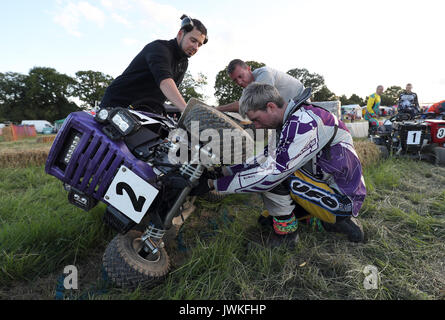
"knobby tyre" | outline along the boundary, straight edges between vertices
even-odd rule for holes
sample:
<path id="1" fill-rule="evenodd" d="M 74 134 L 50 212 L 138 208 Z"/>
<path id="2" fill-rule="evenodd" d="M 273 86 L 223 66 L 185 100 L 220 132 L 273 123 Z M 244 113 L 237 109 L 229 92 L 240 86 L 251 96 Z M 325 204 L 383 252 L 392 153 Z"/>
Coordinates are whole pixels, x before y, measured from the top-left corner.
<path id="1" fill-rule="evenodd" d="M 158 254 L 143 257 L 139 252 L 142 247 L 142 243 L 141 238 L 142 232 L 134 230 L 130 230 L 126 235 L 119 234 L 108 244 L 103 257 L 103 266 L 108 277 L 116 286 L 123 288 L 135 288 L 138 286 L 147 287 L 151 287 L 164 280 L 170 269 L 170 261 L 167 253 L 164 248 L 159 248 Z"/>

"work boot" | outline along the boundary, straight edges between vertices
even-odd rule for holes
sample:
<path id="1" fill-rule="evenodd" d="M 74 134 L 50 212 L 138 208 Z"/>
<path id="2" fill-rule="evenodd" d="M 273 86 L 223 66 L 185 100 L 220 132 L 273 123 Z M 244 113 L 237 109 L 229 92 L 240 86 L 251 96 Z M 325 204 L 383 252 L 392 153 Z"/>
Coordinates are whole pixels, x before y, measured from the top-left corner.
<path id="1" fill-rule="evenodd" d="M 273 217 L 269 215 L 268 211 L 266 210 L 264 210 L 260 216 L 259 215 L 258 222 L 259 224 L 264 227 L 272 227 L 273 225 Z"/>
<path id="2" fill-rule="evenodd" d="M 364 242 L 364 235 L 362 226 L 360 222 L 355 218 L 351 217 L 347 217 L 338 221 L 333 224 L 322 221 L 323 228 L 328 232 L 334 232 L 343 234 L 347 235 L 349 241 L 354 242 Z"/>
<path id="3" fill-rule="evenodd" d="M 276 233 L 273 231 L 271 231 L 268 238 L 266 240 L 266 245 L 271 248 L 277 248 L 275 247 L 285 246 L 289 248 L 293 248 L 296 244 L 298 241 L 298 233 L 295 231 L 284 235 L 280 235 Z"/>

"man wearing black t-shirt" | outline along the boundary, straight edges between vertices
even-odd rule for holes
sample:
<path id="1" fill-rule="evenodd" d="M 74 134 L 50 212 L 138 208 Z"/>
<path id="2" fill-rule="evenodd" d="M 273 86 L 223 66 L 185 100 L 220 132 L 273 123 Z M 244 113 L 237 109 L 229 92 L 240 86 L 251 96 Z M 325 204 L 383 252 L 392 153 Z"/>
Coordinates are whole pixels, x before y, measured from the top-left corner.
<path id="1" fill-rule="evenodd" d="M 207 42 L 207 28 L 198 20 L 183 15 L 181 28 L 178 33 L 176 38 L 171 40 L 157 40 L 147 44 L 144 48 L 133 60 L 121 76 L 116 78 L 107 89 L 100 105 L 101 108 L 122 107 L 126 108 L 132 105 L 141 110 L 161 114 L 165 113 L 164 104 L 167 99 L 182 111 L 186 108 L 186 103 L 178 88 L 183 79 L 188 66 L 188 59 L 195 54 L 203 44 Z"/>

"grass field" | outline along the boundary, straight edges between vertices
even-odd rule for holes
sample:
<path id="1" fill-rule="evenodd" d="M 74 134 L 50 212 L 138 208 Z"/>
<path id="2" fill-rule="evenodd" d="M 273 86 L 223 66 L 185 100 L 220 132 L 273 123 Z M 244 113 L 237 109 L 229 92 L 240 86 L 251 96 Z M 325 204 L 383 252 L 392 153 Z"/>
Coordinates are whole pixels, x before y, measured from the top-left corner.
<path id="1" fill-rule="evenodd" d="M 362 244 L 351 244 L 342 236 L 313 230 L 306 226 L 300 226 L 300 241 L 292 251 L 282 248 L 273 250 L 255 245 L 252 239 L 257 239 L 261 231 L 255 220 L 261 211 L 261 202 L 256 195 L 230 195 L 217 204 L 197 199 L 197 209 L 185 223 L 178 237 L 167 246 L 174 268 L 165 281 L 151 290 L 138 289 L 131 291 L 114 288 L 103 280 L 101 272 L 101 258 L 107 244 L 115 234 L 101 222 L 104 206 L 100 205 L 87 213 L 67 204 L 66 193 L 58 180 L 45 174 L 42 166 L 32 166 L 25 168 L 0 168 L 0 299 L 54 299 L 59 278 L 65 265 L 76 265 L 79 270 L 79 289 L 68 296 L 75 299 L 341 299 L 445 299 L 445 168 L 433 166 L 427 163 L 400 159 L 391 159 L 373 164 L 366 164 L 365 175 L 368 194 L 359 218 L 364 226 L 366 242 Z M 377 267 L 379 279 L 378 288 L 369 290 L 364 288 L 365 268 L 368 264 Z"/>

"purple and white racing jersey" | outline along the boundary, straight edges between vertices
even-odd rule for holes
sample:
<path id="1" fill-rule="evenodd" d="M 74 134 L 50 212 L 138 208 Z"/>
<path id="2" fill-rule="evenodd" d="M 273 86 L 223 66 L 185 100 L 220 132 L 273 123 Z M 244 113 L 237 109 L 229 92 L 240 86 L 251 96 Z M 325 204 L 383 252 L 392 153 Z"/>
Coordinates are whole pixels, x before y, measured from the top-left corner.
<path id="1" fill-rule="evenodd" d="M 344 123 L 338 120 L 335 115 L 321 108 L 310 105 L 304 105 L 289 116 L 283 125 L 276 148 L 269 151 L 267 146 L 262 154 L 251 159 L 245 164 L 231 166 L 227 168 L 231 175 L 216 180 L 214 184 L 217 191 L 224 193 L 259 192 L 270 191 L 302 167 L 312 167 L 312 174 L 337 192 L 348 197 L 353 205 L 352 212 L 355 217 L 361 207 L 366 195 L 366 188 L 359 159 L 355 151 L 352 138 Z M 334 135 L 336 122 L 338 126 L 338 131 L 330 145 L 329 152 L 324 148 Z M 291 100 L 286 110 L 286 114 L 293 108 L 294 104 Z"/>

